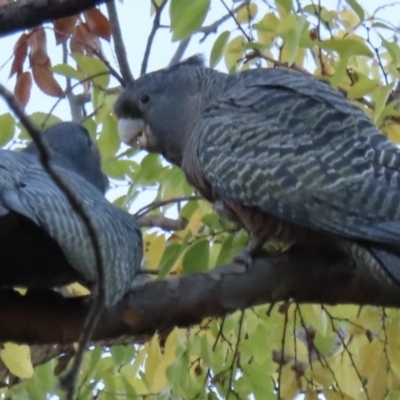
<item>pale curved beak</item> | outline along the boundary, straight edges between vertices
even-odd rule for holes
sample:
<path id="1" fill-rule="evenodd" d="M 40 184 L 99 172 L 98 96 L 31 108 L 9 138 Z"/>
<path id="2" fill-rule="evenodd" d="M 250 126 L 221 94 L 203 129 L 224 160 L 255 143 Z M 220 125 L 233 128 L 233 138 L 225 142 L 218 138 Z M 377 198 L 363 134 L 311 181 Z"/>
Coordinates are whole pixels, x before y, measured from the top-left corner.
<path id="1" fill-rule="evenodd" d="M 130 118 L 120 118 L 118 125 L 118 133 L 120 138 L 122 142 L 128 145 L 132 146 L 138 143 L 140 148 L 146 148 L 147 141 L 144 133 L 145 129 L 145 123 L 143 119 L 139 118 L 134 119 Z"/>

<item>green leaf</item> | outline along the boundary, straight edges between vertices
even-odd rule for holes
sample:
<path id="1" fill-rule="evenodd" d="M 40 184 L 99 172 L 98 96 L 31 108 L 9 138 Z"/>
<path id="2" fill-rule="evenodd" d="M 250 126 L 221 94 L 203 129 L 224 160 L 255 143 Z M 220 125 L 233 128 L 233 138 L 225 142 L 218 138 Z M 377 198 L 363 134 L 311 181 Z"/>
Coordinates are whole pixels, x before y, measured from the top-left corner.
<path id="1" fill-rule="evenodd" d="M 84 75 L 82 73 L 71 66 L 67 64 L 58 64 L 50 68 L 50 70 L 57 74 L 64 76 L 68 78 L 72 78 L 76 79 L 80 81 L 80 80 L 84 79 Z"/>
<path id="2" fill-rule="evenodd" d="M 201 239 L 195 241 L 188 249 L 185 253 L 183 259 L 183 269 L 184 273 L 192 273 L 201 272 L 207 270 L 209 258 L 209 243 L 208 239 Z"/>
<path id="3" fill-rule="evenodd" d="M 307 23 L 307 18 L 303 15 L 299 16 L 292 14 L 282 20 L 281 22 L 282 26 L 287 20 L 291 20 L 287 21 L 290 25 L 290 29 L 288 25 L 288 32 L 282 36 L 285 40 L 285 46 L 287 46 L 288 58 L 286 61 L 289 65 L 292 65 L 296 57 L 298 50 L 302 32 Z"/>
<path id="4" fill-rule="evenodd" d="M 275 0 L 276 5 L 280 14 L 283 15 L 289 14 L 291 11 L 293 6 L 292 1 L 293 0 Z"/>
<path id="5" fill-rule="evenodd" d="M 216 40 L 211 51 L 210 60 L 210 68 L 213 68 L 220 61 L 222 57 L 228 41 L 230 33 L 229 31 L 223 31 Z"/>
<path id="6" fill-rule="evenodd" d="M 114 158 L 107 160 L 102 163 L 102 168 L 104 173 L 111 178 L 122 180 L 126 179 L 126 176 L 132 177 L 136 177 L 137 171 L 139 171 L 139 167 L 137 163 L 131 160 L 121 160 Z"/>
<path id="7" fill-rule="evenodd" d="M 145 184 L 149 184 L 157 182 L 162 169 L 162 165 L 161 163 L 160 156 L 152 153 L 153 154 L 147 154 L 143 159 L 140 166 L 141 166 L 140 171 L 137 176 L 137 183 Z"/>
<path id="8" fill-rule="evenodd" d="M 96 140 L 97 125 L 96 125 L 95 121 L 91 118 L 86 118 L 82 123 L 82 124 L 88 131 L 92 140 Z"/>
<path id="9" fill-rule="evenodd" d="M 84 72 L 88 78 L 90 78 L 92 82 L 99 86 L 104 88 L 108 86 L 110 75 L 109 71 L 106 65 L 100 60 L 96 58 L 88 56 L 78 53 L 72 53 L 73 58 Z"/>
<path id="10" fill-rule="evenodd" d="M 185 0 L 172 0 L 170 4 L 170 9 L 171 27 L 173 31 L 173 35 L 172 37 L 173 41 L 186 39 L 188 37 L 201 26 L 207 14 L 210 4 L 210 0 L 193 0 L 189 1 Z"/>
<path id="11" fill-rule="evenodd" d="M 371 26 L 376 29 L 380 28 L 385 29 L 392 31 L 394 31 L 394 28 L 388 25 L 381 22 L 372 22 Z"/>
<path id="12" fill-rule="evenodd" d="M 193 213 L 199 208 L 199 204 L 198 201 L 188 201 L 182 208 L 180 212 L 180 217 L 182 217 L 189 221 Z"/>
<path id="13" fill-rule="evenodd" d="M 345 0 L 357 15 L 362 23 L 362 20 L 363 22 L 365 18 L 365 14 L 364 10 L 360 4 L 355 0 Z"/>
<path id="14" fill-rule="evenodd" d="M 7 143 L 13 139 L 15 132 L 15 127 L 16 125 L 15 120 L 10 113 L 7 113 L 0 115 L 0 128 L 1 126 L 0 135 L 0 146 L 4 146 Z"/>
<path id="15" fill-rule="evenodd" d="M 379 126 L 381 121 L 381 117 L 383 113 L 384 109 L 387 104 L 387 101 L 390 94 L 393 88 L 394 84 L 395 83 L 393 83 L 381 88 L 379 88 L 375 90 L 372 96 L 373 100 L 375 101 L 375 105 L 374 122 L 377 126 Z"/>
<path id="16" fill-rule="evenodd" d="M 110 352 L 113 359 L 116 365 L 120 365 L 129 363 L 134 357 L 136 352 L 135 349 L 134 345 L 114 345 L 110 347 Z"/>
<path id="17" fill-rule="evenodd" d="M 373 54 L 369 47 L 365 43 L 365 42 L 349 38 L 347 39 L 330 39 L 319 42 L 319 46 L 323 49 L 336 51 L 342 56 L 348 56 L 363 55 L 369 57 L 373 57 Z"/>
<path id="18" fill-rule="evenodd" d="M 376 80 L 369 79 L 369 78 L 363 75 L 359 75 L 359 80 L 352 86 L 350 88 L 347 93 L 347 96 L 351 99 L 356 99 L 361 98 L 379 86 L 379 82 Z"/>
<path id="19" fill-rule="evenodd" d="M 98 363 L 102 356 L 103 350 L 104 349 L 100 346 L 96 346 L 90 353 L 90 358 L 88 368 L 85 372 L 85 373 L 89 379 L 94 373 L 97 367 Z"/>
<path id="20" fill-rule="evenodd" d="M 230 41 L 227 47 L 225 54 L 225 63 L 229 71 L 234 71 L 236 67 L 239 60 L 243 57 L 246 47 L 247 40 L 241 35 L 236 37 Z"/>
<path id="21" fill-rule="evenodd" d="M 393 63 L 397 69 L 400 65 L 400 47 L 394 42 L 389 42 L 386 40 L 382 38 L 382 44 L 387 50 L 389 54 L 392 59 Z"/>
<path id="22" fill-rule="evenodd" d="M 162 279 L 167 276 L 167 275 L 170 271 L 173 265 L 181 253 L 182 249 L 181 245 L 177 243 L 173 243 L 166 247 L 166 248 L 161 259 L 159 266 L 159 278 Z"/>
<path id="23" fill-rule="evenodd" d="M 99 149 L 103 159 L 106 160 L 114 157 L 120 146 L 120 140 L 117 134 L 118 128 L 118 123 L 115 116 L 109 115 L 107 119 L 103 122 L 102 127 L 102 131 L 99 138 L 97 142 Z"/>
<path id="24" fill-rule="evenodd" d="M 41 130 L 43 130 L 58 123 L 62 122 L 62 120 L 54 115 L 50 115 L 46 113 L 42 112 L 36 112 L 30 115 L 30 117 L 31 121 Z M 19 137 L 23 139 L 30 139 L 30 136 L 23 125 L 19 122 L 18 121 L 17 125 L 21 130 Z"/>
<path id="25" fill-rule="evenodd" d="M 216 266 L 218 266 L 226 264 L 232 261 L 233 258 L 235 254 L 235 250 L 233 247 L 233 243 L 234 237 L 233 235 L 229 235 L 224 241 L 216 262 Z"/>

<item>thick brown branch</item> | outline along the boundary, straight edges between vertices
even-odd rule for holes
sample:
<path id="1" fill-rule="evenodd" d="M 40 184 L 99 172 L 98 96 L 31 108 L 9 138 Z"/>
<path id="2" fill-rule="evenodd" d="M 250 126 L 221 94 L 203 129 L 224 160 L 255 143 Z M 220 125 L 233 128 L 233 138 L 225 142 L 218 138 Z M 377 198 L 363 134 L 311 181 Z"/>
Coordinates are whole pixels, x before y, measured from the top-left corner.
<path id="1" fill-rule="evenodd" d="M 345 256 L 328 251 L 309 249 L 294 249 L 270 258 L 262 257 L 255 259 L 249 270 L 238 264 L 232 264 L 204 273 L 150 282 L 132 289 L 116 306 L 103 312 L 100 320 L 107 322 L 98 325 L 92 340 L 113 340 L 124 335 L 136 338 L 151 334 L 156 331 L 163 332 L 177 326 L 186 327 L 199 322 L 205 317 L 222 316 L 239 309 L 243 309 L 259 304 L 291 299 L 300 303 L 355 304 L 400 307 L 400 289 L 382 274 L 382 279 L 369 273 L 369 269 L 361 264 L 357 265 Z M 86 298 L 65 299 L 55 293 L 23 296 L 11 291 L 2 291 L 0 295 L 0 341 L 13 341 L 31 344 L 70 343 L 77 340 L 90 303 Z"/>
<path id="2" fill-rule="evenodd" d="M 93 7 L 99 4 L 108 2 L 112 0 L 51 0 L 19 0 L 19 1 L 0 7 L 0 36 L 5 36 L 12 33 L 37 26 L 56 19 L 74 15 Z"/>

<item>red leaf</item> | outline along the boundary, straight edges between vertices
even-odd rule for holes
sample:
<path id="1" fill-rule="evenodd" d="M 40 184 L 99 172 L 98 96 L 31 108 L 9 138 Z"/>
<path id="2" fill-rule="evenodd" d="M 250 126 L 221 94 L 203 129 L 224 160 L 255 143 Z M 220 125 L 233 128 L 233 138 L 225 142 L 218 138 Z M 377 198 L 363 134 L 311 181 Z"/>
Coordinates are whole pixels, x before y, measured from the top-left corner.
<path id="1" fill-rule="evenodd" d="M 30 50 L 30 55 L 31 66 L 35 65 L 39 65 L 45 68 L 50 68 L 50 60 L 47 53 L 46 33 L 43 27 L 39 27 L 34 29 L 28 37 L 28 43 Z"/>
<path id="2" fill-rule="evenodd" d="M 31 91 L 32 83 L 32 78 L 30 72 L 23 72 L 17 77 L 16 84 L 14 88 L 14 94 L 17 99 L 24 109 L 29 100 Z"/>
<path id="3" fill-rule="evenodd" d="M 89 29 L 94 35 L 101 37 L 109 41 L 111 37 L 111 25 L 108 19 L 98 10 L 98 9 L 94 8 L 84 12 L 85 19 Z"/>
<path id="4" fill-rule="evenodd" d="M 79 23 L 74 29 L 74 30 L 70 44 L 71 51 L 74 52 L 84 53 L 85 51 L 89 54 L 100 51 L 100 41 L 96 36 L 91 33 L 86 23 Z"/>
<path id="5" fill-rule="evenodd" d="M 71 36 L 74 30 L 75 25 L 77 21 L 78 17 L 77 15 L 73 16 L 58 19 L 54 21 L 53 22 L 55 34 L 56 42 L 58 44 L 63 43 L 67 40 L 69 36 Z"/>
<path id="6" fill-rule="evenodd" d="M 55 79 L 52 73 L 49 69 L 42 67 L 38 65 L 32 65 L 32 71 L 34 80 L 38 87 L 46 94 L 56 97 L 63 97 L 64 93 L 62 89 L 58 83 Z"/>
<path id="7" fill-rule="evenodd" d="M 13 54 L 14 52 L 14 57 L 10 72 L 10 77 L 17 73 L 17 77 L 21 74 L 23 69 L 23 65 L 27 55 L 28 45 L 27 41 L 28 37 L 28 35 L 24 33 L 19 38 L 16 43 L 14 47 Z"/>

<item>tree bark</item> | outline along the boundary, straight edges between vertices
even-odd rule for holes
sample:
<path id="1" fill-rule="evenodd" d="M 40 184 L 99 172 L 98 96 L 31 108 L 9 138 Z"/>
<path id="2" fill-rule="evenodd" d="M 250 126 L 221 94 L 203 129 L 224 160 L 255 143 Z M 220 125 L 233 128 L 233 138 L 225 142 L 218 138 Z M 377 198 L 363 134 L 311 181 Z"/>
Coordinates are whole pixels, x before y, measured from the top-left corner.
<path id="1" fill-rule="evenodd" d="M 155 332 L 166 332 L 176 326 L 185 327 L 198 323 L 204 318 L 222 316 L 237 310 L 265 303 L 292 300 L 299 303 L 351 304 L 400 307 L 400 291 L 398 285 L 383 275 L 379 278 L 360 262 L 355 262 L 346 256 L 321 249 L 294 249 L 268 258 L 264 256 L 254 259 L 251 267 L 247 269 L 240 264 L 229 264 L 204 273 L 190 275 L 149 282 L 131 289 L 120 302 L 110 309 L 104 310 L 93 336 L 93 342 L 106 341 L 113 342 L 124 336 L 128 336 L 127 342 L 139 341 Z M 78 339 L 90 302 L 87 298 L 64 298 L 54 293 L 29 293 L 23 296 L 15 291 L 0 291 L 0 342 L 11 341 L 30 344 L 71 343 Z"/>
<path id="2" fill-rule="evenodd" d="M 8 35 L 22 30 L 31 28 L 56 19 L 74 15 L 100 4 L 108 2 L 113 0 L 25 0 L 20 0 L 0 7 L 0 37 Z"/>

